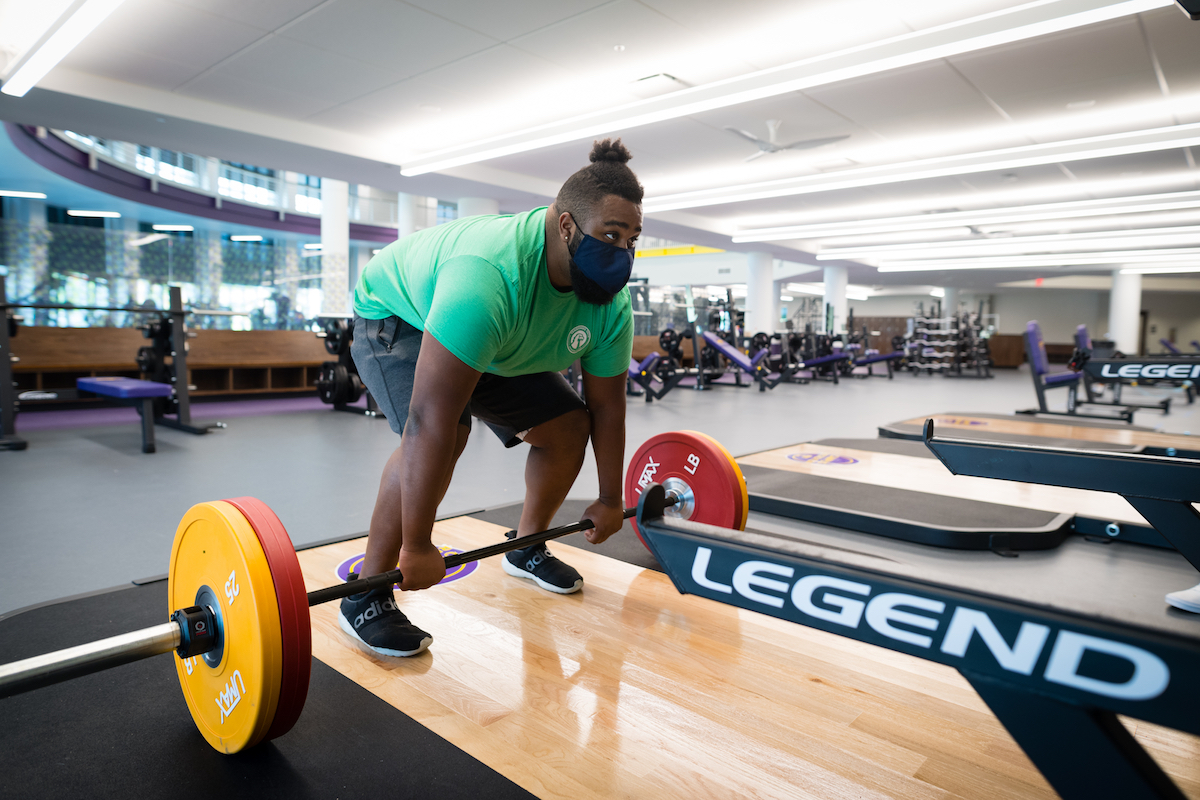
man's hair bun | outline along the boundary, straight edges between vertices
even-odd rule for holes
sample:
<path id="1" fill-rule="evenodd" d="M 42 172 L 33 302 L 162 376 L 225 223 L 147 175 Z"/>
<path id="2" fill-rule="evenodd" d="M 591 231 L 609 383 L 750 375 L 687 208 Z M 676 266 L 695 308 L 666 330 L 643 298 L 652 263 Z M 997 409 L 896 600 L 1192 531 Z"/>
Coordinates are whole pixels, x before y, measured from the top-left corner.
<path id="1" fill-rule="evenodd" d="M 594 142 L 589 158 L 591 163 L 604 162 L 613 162 L 624 164 L 631 159 L 632 155 L 619 138 L 615 140 L 607 139 Z"/>

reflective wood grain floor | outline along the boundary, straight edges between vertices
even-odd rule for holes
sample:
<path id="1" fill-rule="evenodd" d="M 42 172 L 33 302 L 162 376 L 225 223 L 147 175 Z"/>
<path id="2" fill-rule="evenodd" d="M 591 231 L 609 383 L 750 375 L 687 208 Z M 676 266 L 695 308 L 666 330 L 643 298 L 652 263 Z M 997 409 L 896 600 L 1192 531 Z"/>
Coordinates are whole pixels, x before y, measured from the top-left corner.
<path id="1" fill-rule="evenodd" d="M 880 486 L 1075 515 L 1110 521 L 1147 525 L 1143 517 L 1121 496 L 1109 493 L 958 475 L 954 475 L 937 459 L 805 443 L 739 457 L 738 464 L 796 472 Z M 837 461 L 838 455 L 848 460 Z"/>
<path id="2" fill-rule="evenodd" d="M 975 417 L 965 414 L 951 415 L 933 415 L 909 419 L 897 424 L 923 426 L 926 419 L 935 419 L 935 429 L 942 431 L 955 429 L 1039 437 L 1076 440 L 1082 442 L 1099 442 L 1113 444 L 1166 448 L 1195 449 L 1200 446 L 1200 437 L 1176 434 L 1134 430 L 1127 427 L 1105 427 L 1044 422 L 1035 417 L 1024 419 L 999 419 L 992 417 Z M 954 434 L 942 432 L 945 437 Z"/>
<path id="3" fill-rule="evenodd" d="M 404 612 L 436 638 L 430 652 L 408 659 L 378 658 L 362 649 L 337 627 L 335 602 L 313 607 L 313 655 L 540 798 L 972 798 L 1050 798 L 1056 795 L 965 681 L 950 668 L 692 596 L 679 595 L 666 576 L 558 542 L 550 548 L 585 574 L 586 588 L 576 595 L 557 596 L 503 573 L 497 558 L 481 562 L 473 574 L 427 591 L 397 595 Z M 1127 720 L 1137 736 L 1190 796 L 1200 797 L 1200 738 Z M 364 538 L 299 553 L 309 591 L 339 582 L 334 568 L 364 550 Z M 466 550 L 500 541 L 503 528 L 465 517 L 437 523 L 433 542 Z"/>

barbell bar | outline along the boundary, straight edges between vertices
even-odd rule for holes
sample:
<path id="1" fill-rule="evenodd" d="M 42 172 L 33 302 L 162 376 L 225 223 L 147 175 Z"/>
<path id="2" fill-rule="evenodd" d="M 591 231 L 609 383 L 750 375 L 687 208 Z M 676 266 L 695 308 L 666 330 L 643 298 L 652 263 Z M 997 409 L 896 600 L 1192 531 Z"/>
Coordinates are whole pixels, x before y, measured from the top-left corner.
<path id="1" fill-rule="evenodd" d="M 175 612 L 167 623 L 0 666 L 0 698 L 6 697 L 72 679 L 175 650 L 183 659 L 209 653 L 216 645 L 214 617 L 210 607 L 193 606 Z M 444 559 L 446 570 L 593 528 L 591 519 L 577 522 L 462 553 L 447 555 Z M 397 569 L 308 592 L 307 600 L 309 607 L 399 583 L 403 578 L 401 570 Z M 623 510 L 623 520 L 636 515 L 636 506 Z M 667 505 L 678 502 L 678 496 L 668 496 Z"/>
<path id="2" fill-rule="evenodd" d="M 288 732 L 298 718 L 307 695 L 311 656 L 309 607 L 401 582 L 403 573 L 397 569 L 306 593 L 295 549 L 278 517 L 263 502 L 247 497 L 197 504 L 188 511 L 178 526 L 172 549 L 168 588 L 170 621 L 156 626 L 0 666 L 0 699 L 175 650 L 177 673 L 193 720 L 208 743 L 221 752 L 233 753 Z M 637 497 L 650 479 L 665 484 L 672 516 L 744 530 L 748 509 L 744 479 L 732 457 L 713 438 L 687 431 L 657 435 L 639 448 L 626 474 L 626 497 Z M 446 570 L 592 528 L 588 519 L 518 538 L 510 530 L 507 541 L 444 557 Z M 637 513 L 633 506 L 622 513 L 627 520 Z"/>

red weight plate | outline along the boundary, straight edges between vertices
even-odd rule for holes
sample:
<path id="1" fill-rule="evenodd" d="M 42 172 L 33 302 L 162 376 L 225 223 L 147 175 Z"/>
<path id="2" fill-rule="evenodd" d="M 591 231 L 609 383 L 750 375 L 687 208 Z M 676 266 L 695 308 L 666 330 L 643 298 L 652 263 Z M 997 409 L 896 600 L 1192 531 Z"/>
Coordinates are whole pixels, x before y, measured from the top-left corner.
<path id="1" fill-rule="evenodd" d="M 225 500 L 246 517 L 261 543 L 269 565 L 277 596 L 281 622 L 282 662 L 280 695 L 275 716 L 264 738 L 268 740 L 285 734 L 293 727 L 304 707 L 310 679 L 312 654 L 311 625 L 306 588 L 294 547 L 281 521 L 266 504 L 251 496 Z"/>
<path id="2" fill-rule="evenodd" d="M 708 443 L 710 454 L 721 455 L 722 465 L 720 469 L 734 494 L 734 509 L 737 515 L 735 521 L 727 526 L 722 524 L 719 526 L 740 529 L 744 528 L 742 521 L 748 514 L 748 496 L 741 473 L 722 446 L 712 437 L 697 431 L 682 430 L 674 433 L 689 436 Z"/>
<path id="3" fill-rule="evenodd" d="M 638 449 L 629 465 L 624 486 L 626 502 L 636 504 L 644 487 L 653 481 L 670 488 L 690 489 L 691 509 L 683 509 L 683 516 L 690 520 L 732 529 L 740 526 L 743 515 L 743 505 L 741 485 L 722 449 L 707 437 L 686 431 L 660 434 L 648 440 Z M 634 530 L 642 537 L 634 519 Z"/>
<path id="4" fill-rule="evenodd" d="M 734 476 L 740 488 L 741 503 L 742 511 L 740 523 L 736 526 L 738 530 L 744 530 L 748 521 L 749 506 L 748 501 L 748 490 L 743 473 L 732 455 L 714 437 L 698 432 L 693 432 L 710 440 L 713 444 L 724 456 L 731 467 Z"/>

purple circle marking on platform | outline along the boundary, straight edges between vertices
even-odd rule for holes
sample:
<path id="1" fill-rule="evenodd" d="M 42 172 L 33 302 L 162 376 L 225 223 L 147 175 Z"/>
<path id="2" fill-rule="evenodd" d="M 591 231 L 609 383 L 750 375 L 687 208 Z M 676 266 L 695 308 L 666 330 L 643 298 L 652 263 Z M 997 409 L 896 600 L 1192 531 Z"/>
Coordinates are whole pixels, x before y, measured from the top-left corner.
<path id="1" fill-rule="evenodd" d="M 840 465 L 847 465 L 859 463 L 858 459 L 848 456 L 811 452 L 809 453 L 801 453 L 789 454 L 786 458 L 796 461 L 813 464 Z"/>
<path id="2" fill-rule="evenodd" d="M 335 571 L 341 581 L 349 581 L 349 574 L 361 566 L 366 554 L 359 554 L 340 562 Z M 472 561 L 449 570 L 444 578 L 437 585 L 445 584 L 463 578 L 475 571 L 478 565 L 479 561 Z M 439 550 L 443 557 L 460 554 L 465 551 L 446 546 L 439 546 Z M 398 584 L 394 587 L 399 589 Z"/>

